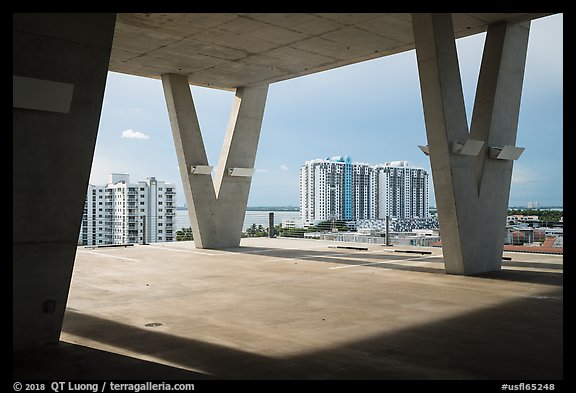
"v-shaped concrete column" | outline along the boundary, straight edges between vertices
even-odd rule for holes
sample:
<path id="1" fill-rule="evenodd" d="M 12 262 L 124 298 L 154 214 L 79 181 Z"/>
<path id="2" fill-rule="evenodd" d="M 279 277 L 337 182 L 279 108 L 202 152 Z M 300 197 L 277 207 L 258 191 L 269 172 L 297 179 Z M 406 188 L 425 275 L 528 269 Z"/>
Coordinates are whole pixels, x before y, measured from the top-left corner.
<path id="1" fill-rule="evenodd" d="M 508 152 L 522 153 L 515 145 L 530 23 L 516 24 L 505 23 L 489 26 L 486 38 L 470 130 L 468 130 L 451 14 L 413 14 L 412 18 L 426 127 L 446 272 L 454 274 L 473 274 L 502 269 L 501 265 L 513 162 L 516 157 Z"/>
<path id="2" fill-rule="evenodd" d="M 268 89 L 268 85 L 256 87 L 242 87 L 237 89 L 218 166 L 213 180 L 204 145 L 187 77 L 182 75 L 164 74 L 162 79 L 182 181 L 196 247 L 217 249 L 235 247 L 239 246 L 251 182 Z"/>

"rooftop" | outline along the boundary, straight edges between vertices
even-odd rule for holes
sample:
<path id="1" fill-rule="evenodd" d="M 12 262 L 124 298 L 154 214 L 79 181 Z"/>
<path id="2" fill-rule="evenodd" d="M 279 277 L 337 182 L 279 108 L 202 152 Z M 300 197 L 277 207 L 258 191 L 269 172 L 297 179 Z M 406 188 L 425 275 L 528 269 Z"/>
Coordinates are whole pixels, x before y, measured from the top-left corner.
<path id="1" fill-rule="evenodd" d="M 224 250 L 195 249 L 192 241 L 97 249 L 78 248 L 60 345 L 19 352 L 14 355 L 13 378 L 43 379 L 281 379 L 561 379 L 563 375 L 563 256 L 505 252 L 502 271 L 476 276 L 445 275 L 441 248 L 367 245 L 367 252 L 333 247 L 346 244 L 318 240 L 245 238 L 239 248 Z M 430 251 L 421 255 L 404 251 Z"/>

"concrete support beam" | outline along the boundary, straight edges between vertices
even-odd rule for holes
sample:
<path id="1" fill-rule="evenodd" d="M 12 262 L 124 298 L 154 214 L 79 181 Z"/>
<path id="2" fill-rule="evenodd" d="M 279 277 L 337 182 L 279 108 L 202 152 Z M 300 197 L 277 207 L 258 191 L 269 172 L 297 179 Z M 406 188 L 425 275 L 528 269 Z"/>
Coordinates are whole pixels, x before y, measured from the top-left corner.
<path id="1" fill-rule="evenodd" d="M 258 143 L 268 89 L 268 85 L 257 87 L 242 87 L 237 89 L 219 161 L 214 178 L 210 172 L 196 169 L 209 167 L 201 133 L 188 81 L 186 76 L 165 73 L 162 77 L 163 86 L 173 134 L 176 151 L 196 247 L 219 249 L 239 246 L 243 222 L 247 204 Z"/>
<path id="2" fill-rule="evenodd" d="M 412 18 L 430 158 L 434 183 L 446 272 L 454 274 L 474 274 L 500 269 L 504 238 L 513 161 L 492 159 L 489 152 L 491 146 L 515 145 L 530 22 L 516 24 L 505 23 L 489 26 L 486 38 L 470 130 L 467 123 L 451 15 L 447 14 L 413 14 Z M 475 154 L 461 154 L 468 140 L 474 141 L 469 150 Z M 463 146 L 459 151 L 452 146 Z"/>
<path id="3" fill-rule="evenodd" d="M 58 342 L 69 289 L 86 193 L 95 145 L 102 104 L 115 23 L 116 14 L 13 14 L 13 98 L 13 349 Z"/>

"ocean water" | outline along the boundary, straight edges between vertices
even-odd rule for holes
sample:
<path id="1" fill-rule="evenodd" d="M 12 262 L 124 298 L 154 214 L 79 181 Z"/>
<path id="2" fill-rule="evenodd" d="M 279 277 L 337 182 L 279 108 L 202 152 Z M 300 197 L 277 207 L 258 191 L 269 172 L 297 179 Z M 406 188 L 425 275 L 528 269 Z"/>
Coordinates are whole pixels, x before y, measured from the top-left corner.
<path id="1" fill-rule="evenodd" d="M 247 211 L 245 216 L 243 229 L 250 227 L 254 222 L 257 226 L 261 224 L 264 228 L 268 227 L 269 217 L 269 211 Z M 274 219 L 275 225 L 281 224 L 283 220 L 293 220 L 296 222 L 296 226 L 301 226 L 300 213 L 297 211 L 274 211 Z M 187 210 L 176 210 L 176 213 L 174 229 L 179 230 L 182 228 L 187 228 L 191 226 Z"/>

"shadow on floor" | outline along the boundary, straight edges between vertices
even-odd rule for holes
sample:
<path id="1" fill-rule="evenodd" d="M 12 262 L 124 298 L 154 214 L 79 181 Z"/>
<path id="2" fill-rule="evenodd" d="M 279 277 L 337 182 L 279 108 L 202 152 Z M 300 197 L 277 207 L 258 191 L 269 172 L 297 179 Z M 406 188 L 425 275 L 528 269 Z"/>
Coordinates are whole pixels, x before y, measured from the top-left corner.
<path id="1" fill-rule="evenodd" d="M 349 265 L 361 265 L 369 263 L 365 267 L 438 274 L 446 274 L 444 269 L 440 267 L 418 266 L 418 262 L 443 264 L 442 256 L 434 257 L 423 255 L 381 254 L 368 253 L 361 251 L 352 251 L 344 250 L 340 251 L 328 250 L 324 251 L 312 250 L 294 250 L 282 248 L 270 248 L 242 247 L 227 249 L 225 251 L 264 257 L 275 257 L 285 259 L 304 260 L 308 262 L 319 262 Z M 563 265 L 532 261 L 509 261 L 503 260 L 502 267 L 531 268 L 540 268 L 558 270 L 558 272 L 546 272 L 530 270 L 504 270 L 475 275 L 471 277 L 492 279 L 559 286 L 563 286 Z M 402 261 L 411 263 L 402 266 Z M 386 261 L 394 261 L 394 263 L 386 263 Z"/>
<path id="2" fill-rule="evenodd" d="M 543 262 L 527 261 L 508 261 L 504 260 L 502 263 L 503 266 L 518 267 L 538 268 L 542 269 L 559 270 L 563 270 L 563 264 L 555 264 Z"/>
<path id="3" fill-rule="evenodd" d="M 480 310 L 398 331 L 392 334 L 370 337 L 337 347 L 297 357 L 289 360 L 315 375 L 328 378 L 395 379 L 544 379 L 563 379 L 563 314 L 562 289 L 554 289 L 529 298 L 523 298 Z M 329 369 L 321 366 L 323 362 L 330 365 Z"/>
<path id="4" fill-rule="evenodd" d="M 141 380 L 145 378 L 149 380 L 198 380 L 213 379 L 211 376 L 183 369 L 168 366 L 135 358 L 70 343 L 60 342 L 59 344 L 47 345 L 42 347 L 14 352 L 13 357 L 13 380 L 20 380 L 108 380 Z"/>
<path id="5" fill-rule="evenodd" d="M 502 270 L 479 274 L 471 276 L 482 279 L 490 279 L 508 281 L 513 281 L 527 283 L 541 284 L 562 287 L 563 285 L 563 276 L 562 272 L 547 272 L 524 270 Z"/>
<path id="6" fill-rule="evenodd" d="M 187 338 L 156 331 L 152 328 L 146 329 L 68 310 L 64 327 L 65 332 L 121 349 L 128 350 L 207 373 L 216 378 L 229 379 L 500 379 L 537 380 L 561 379 L 563 375 L 563 338 L 562 289 L 556 289 L 531 297 L 521 298 L 495 306 L 385 334 L 362 338 L 326 349 L 315 350 L 312 345 L 310 351 L 294 356 L 281 358 L 252 353 L 214 343 L 196 340 L 192 331 Z M 204 375 L 92 349 L 63 343 L 47 350 L 47 356 L 22 352 L 14 354 L 14 378 L 33 379 L 64 377 L 71 379 L 129 379 L 133 378 L 186 379 L 206 378 Z"/>

